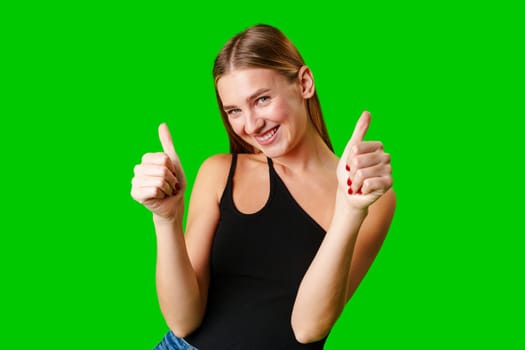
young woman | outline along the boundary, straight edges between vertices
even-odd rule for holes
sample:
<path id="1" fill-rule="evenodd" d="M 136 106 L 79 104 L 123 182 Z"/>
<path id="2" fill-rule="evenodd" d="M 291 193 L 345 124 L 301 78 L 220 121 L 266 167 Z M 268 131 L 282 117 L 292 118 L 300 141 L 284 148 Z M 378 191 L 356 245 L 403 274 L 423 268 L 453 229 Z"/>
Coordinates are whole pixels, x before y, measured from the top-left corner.
<path id="1" fill-rule="evenodd" d="M 137 165 L 132 183 L 132 197 L 152 211 L 157 238 L 157 289 L 161 309 L 170 331 L 156 349 L 322 349 L 329 332 L 375 258 L 387 233 L 395 208 L 390 159 L 380 142 L 363 140 L 370 122 L 370 113 L 363 112 L 340 159 L 334 154 L 324 123 L 312 73 L 295 47 L 278 29 L 267 25 L 256 25 L 233 37 L 223 48 L 216 59 L 213 72 L 220 111 L 229 137 L 231 154 L 214 155 L 202 164 L 193 187 L 185 232 L 182 227 L 186 181 L 166 124 L 159 125 L 159 134 L 164 152 L 144 154 L 141 164 Z"/>

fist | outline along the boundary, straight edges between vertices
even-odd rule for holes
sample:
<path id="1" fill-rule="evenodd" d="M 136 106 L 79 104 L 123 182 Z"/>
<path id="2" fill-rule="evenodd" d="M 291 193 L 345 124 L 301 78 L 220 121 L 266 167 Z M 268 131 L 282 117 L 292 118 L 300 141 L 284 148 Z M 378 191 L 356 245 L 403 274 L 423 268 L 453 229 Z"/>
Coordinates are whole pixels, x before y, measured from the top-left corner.
<path id="1" fill-rule="evenodd" d="M 174 218 L 183 214 L 183 196 L 186 185 L 184 173 L 178 157 L 174 148 L 171 135 L 166 124 L 159 125 L 159 137 L 163 148 L 163 152 L 151 153 L 146 153 L 142 158 L 141 163 L 135 166 L 132 182 L 131 197 L 142 204 L 154 214 L 166 218 Z"/>
<path id="2" fill-rule="evenodd" d="M 393 182 L 392 177 L 392 170 L 390 162 L 390 155 L 384 152 L 382 143 L 378 141 L 363 141 L 364 137 L 369 126 L 371 117 L 368 111 L 363 112 L 356 125 L 351 138 L 347 144 L 339 163 L 337 171 L 339 187 L 338 191 L 344 191 L 346 200 L 352 207 L 360 209 L 365 209 L 391 188 Z"/>

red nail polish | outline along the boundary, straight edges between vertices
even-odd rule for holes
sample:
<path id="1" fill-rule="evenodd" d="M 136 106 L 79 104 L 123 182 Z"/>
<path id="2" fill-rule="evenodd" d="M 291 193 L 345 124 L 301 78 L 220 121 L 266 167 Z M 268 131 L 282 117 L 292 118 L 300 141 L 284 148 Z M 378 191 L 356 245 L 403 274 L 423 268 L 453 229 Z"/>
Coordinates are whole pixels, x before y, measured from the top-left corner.
<path id="1" fill-rule="evenodd" d="M 348 178 L 347 183 L 348 186 L 351 186 L 352 184 L 352 182 L 350 178 Z"/>
<path id="2" fill-rule="evenodd" d="M 350 187 L 348 190 L 348 194 L 352 195 L 353 193 L 353 191 Z"/>
<path id="3" fill-rule="evenodd" d="M 350 171 L 350 167 L 347 163 L 346 165 L 346 170 L 349 171 Z"/>
<path id="4" fill-rule="evenodd" d="M 357 192 L 357 194 L 361 195 L 362 193 L 362 189 L 360 188 Z"/>

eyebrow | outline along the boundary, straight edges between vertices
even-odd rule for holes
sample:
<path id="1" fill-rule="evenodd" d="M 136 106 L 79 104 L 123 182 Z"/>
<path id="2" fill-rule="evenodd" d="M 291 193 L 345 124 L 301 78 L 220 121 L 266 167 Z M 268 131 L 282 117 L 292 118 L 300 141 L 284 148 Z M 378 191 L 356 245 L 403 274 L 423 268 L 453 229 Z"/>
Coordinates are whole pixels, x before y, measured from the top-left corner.
<path id="1" fill-rule="evenodd" d="M 259 89 L 251 95 L 249 96 L 247 100 L 249 101 L 254 99 L 259 95 L 269 92 L 272 89 L 266 88 L 262 88 L 260 89 Z M 236 108 L 238 106 L 232 105 L 226 105 L 222 107 L 225 110 Z"/>

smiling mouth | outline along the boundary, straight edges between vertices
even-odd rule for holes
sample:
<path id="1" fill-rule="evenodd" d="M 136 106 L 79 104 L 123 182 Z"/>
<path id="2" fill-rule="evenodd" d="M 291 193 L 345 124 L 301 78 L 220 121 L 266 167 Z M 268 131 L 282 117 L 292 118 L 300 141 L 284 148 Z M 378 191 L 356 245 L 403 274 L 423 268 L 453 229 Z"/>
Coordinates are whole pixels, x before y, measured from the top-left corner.
<path id="1" fill-rule="evenodd" d="M 261 143 L 265 143 L 269 141 L 275 134 L 277 131 L 279 127 L 280 126 L 277 126 L 269 130 L 263 134 L 258 136 L 255 136 L 256 140 Z"/>

